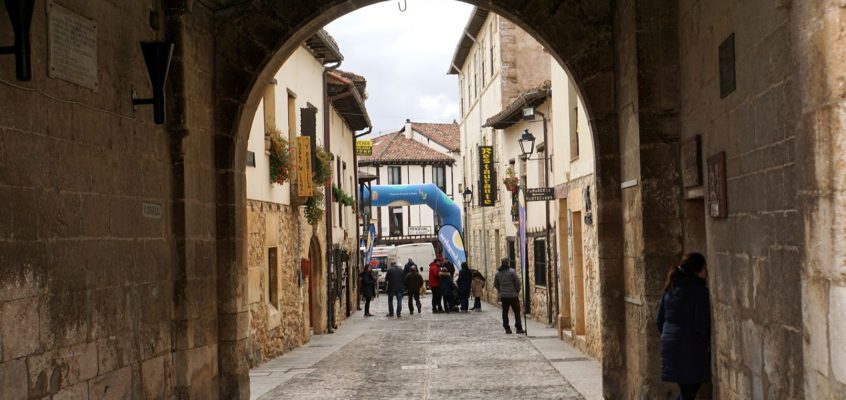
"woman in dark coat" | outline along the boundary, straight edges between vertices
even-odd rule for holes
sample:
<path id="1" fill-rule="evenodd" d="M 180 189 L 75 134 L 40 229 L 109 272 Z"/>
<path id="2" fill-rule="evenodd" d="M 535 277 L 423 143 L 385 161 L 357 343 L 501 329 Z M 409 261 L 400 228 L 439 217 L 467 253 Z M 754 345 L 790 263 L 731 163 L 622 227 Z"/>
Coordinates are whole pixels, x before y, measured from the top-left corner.
<path id="1" fill-rule="evenodd" d="M 710 381 L 711 375 L 710 366 L 711 316 L 709 292 L 706 284 L 707 268 L 704 256 L 698 253 L 688 253 L 683 258 L 680 265 L 669 271 L 658 313 L 657 320 L 658 329 L 661 334 L 661 372 L 663 381 L 677 383 L 680 389 L 679 400 L 693 400 L 701 385 Z"/>
<path id="2" fill-rule="evenodd" d="M 444 304 L 444 309 L 447 314 L 454 310 L 455 302 L 455 298 L 453 294 L 455 291 L 456 287 L 451 274 L 446 266 L 443 266 L 440 271 L 439 278 L 441 291 Z"/>
<path id="3" fill-rule="evenodd" d="M 471 290 L 472 278 L 472 272 L 465 261 L 461 265 L 461 269 L 458 274 L 458 278 L 456 282 L 457 286 L 461 312 L 468 312 L 469 302 L 469 298 Z"/>
<path id="4" fill-rule="evenodd" d="M 365 300 L 364 317 L 374 316 L 370 312 L 370 302 L 375 295 L 376 285 L 376 280 L 373 275 L 372 271 L 372 267 L 368 264 L 365 269 L 360 275 L 360 286 L 362 295 Z"/>

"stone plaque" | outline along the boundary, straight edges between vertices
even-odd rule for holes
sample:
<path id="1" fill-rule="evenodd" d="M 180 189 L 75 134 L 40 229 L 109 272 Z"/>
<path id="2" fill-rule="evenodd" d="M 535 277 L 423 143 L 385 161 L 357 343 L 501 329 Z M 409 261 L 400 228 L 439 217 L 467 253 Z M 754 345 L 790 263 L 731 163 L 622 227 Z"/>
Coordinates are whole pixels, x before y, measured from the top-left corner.
<path id="1" fill-rule="evenodd" d="M 142 205 L 142 214 L 145 218 L 156 219 L 162 219 L 162 207 L 160 204 L 144 202 Z"/>
<path id="2" fill-rule="evenodd" d="M 726 156 L 725 152 L 721 152 L 709 157 L 708 158 L 708 199 L 709 215 L 714 218 L 724 218 L 728 217 L 727 208 L 726 162 Z"/>
<path id="3" fill-rule="evenodd" d="M 701 162 L 701 135 L 695 135 L 692 139 L 682 145 L 681 152 L 682 176 L 684 187 L 700 186 L 702 179 Z"/>
<path id="4" fill-rule="evenodd" d="M 95 91 L 98 86 L 97 25 L 95 21 L 86 18 L 50 0 L 47 2 L 48 36 L 48 77 L 67 81 Z"/>

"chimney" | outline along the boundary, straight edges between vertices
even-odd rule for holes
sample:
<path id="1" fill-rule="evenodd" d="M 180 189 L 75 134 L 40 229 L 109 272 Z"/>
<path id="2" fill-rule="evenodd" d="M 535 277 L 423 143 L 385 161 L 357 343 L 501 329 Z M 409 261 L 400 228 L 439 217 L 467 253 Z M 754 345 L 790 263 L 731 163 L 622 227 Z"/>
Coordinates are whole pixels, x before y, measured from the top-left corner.
<path id="1" fill-rule="evenodd" d="M 406 138 L 411 139 L 413 139 L 413 133 L 411 120 L 407 118 L 406 121 L 404 129 Z"/>

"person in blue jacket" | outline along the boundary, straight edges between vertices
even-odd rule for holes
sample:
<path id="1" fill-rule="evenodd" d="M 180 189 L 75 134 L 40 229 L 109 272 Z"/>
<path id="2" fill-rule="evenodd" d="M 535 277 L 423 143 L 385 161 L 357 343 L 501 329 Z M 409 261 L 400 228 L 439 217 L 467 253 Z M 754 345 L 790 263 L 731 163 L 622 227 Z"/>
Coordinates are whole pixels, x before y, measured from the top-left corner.
<path id="1" fill-rule="evenodd" d="M 677 383 L 680 389 L 678 400 L 694 400 L 701 384 L 711 381 L 711 357 L 710 353 L 711 333 L 711 313 L 709 292 L 706 285 L 707 269 L 706 261 L 703 255 L 698 253 L 688 253 L 683 257 L 679 266 L 672 268 L 668 274 L 657 316 L 657 326 L 661 336 L 661 373 L 663 381 Z"/>

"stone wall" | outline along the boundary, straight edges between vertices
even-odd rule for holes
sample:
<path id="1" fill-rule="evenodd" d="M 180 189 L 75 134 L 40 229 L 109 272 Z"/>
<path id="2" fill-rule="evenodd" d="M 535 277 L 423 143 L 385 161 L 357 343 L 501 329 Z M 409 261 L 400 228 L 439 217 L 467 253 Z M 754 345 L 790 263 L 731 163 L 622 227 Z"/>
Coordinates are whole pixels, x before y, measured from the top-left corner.
<path id="1" fill-rule="evenodd" d="M 571 255 L 560 256 L 559 267 L 569 269 L 566 281 L 562 280 L 561 285 L 567 285 L 566 293 L 569 297 L 570 317 L 571 340 L 574 345 L 587 354 L 598 359 L 602 359 L 601 346 L 600 302 L 601 302 L 598 263 L 599 258 L 595 217 L 592 224 L 585 224 L 584 193 L 585 188 L 590 188 L 592 198 L 595 191 L 595 181 L 593 175 L 588 175 L 568 182 L 567 210 L 558 210 L 564 212 L 572 211 L 581 212 L 582 238 L 582 251 L 581 255 L 584 274 L 581 278 L 583 283 L 584 292 L 583 296 L 585 332 L 582 338 L 571 331 L 579 317 L 577 310 L 576 283 L 577 278 L 575 261 L 570 262 Z M 568 232 L 567 225 L 560 228 Z M 567 242 L 562 245 L 567 247 Z"/>
<path id="2" fill-rule="evenodd" d="M 297 232 L 297 224 L 298 210 L 286 205 L 248 200 L 248 235 L 249 251 L 248 258 L 250 323 L 249 360 L 252 367 L 302 345 L 309 340 L 308 315 L 305 310 L 307 306 L 308 287 L 301 276 L 300 265 L 301 242 Z M 277 279 L 274 283 L 269 281 L 268 249 L 272 247 L 277 249 Z M 271 285 L 276 285 L 278 304 L 271 304 L 268 296 Z"/>
<path id="3" fill-rule="evenodd" d="M 797 180 L 795 126 L 801 102 L 793 97 L 795 59 L 790 48 L 791 2 L 743 2 L 717 4 L 701 1 L 689 1 L 680 4 L 680 33 L 682 141 L 691 140 L 694 135 L 703 135 L 703 158 L 726 151 L 728 215 L 725 219 L 706 217 L 707 242 L 701 245 L 707 252 L 713 311 L 715 389 L 719 398 L 759 398 L 764 399 L 799 398 L 803 396 L 802 351 L 803 335 L 801 293 L 801 228 L 796 199 Z M 721 97 L 718 48 L 730 35 L 734 35 L 736 66 L 736 91 Z"/>

